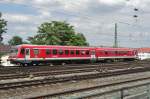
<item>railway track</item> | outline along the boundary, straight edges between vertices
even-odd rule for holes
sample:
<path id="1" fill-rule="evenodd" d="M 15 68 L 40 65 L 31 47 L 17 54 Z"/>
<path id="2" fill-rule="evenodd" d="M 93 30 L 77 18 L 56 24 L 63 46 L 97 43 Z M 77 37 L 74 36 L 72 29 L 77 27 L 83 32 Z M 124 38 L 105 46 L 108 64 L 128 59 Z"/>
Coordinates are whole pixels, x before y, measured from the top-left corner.
<path id="1" fill-rule="evenodd" d="M 99 67 L 96 66 L 89 68 L 90 67 L 86 68 L 78 68 L 80 69 L 76 68 L 67 70 L 62 70 L 48 71 L 37 72 L 22 74 L 16 74 L 4 75 L 0 75 L 0 80 L 15 79 L 23 78 L 32 77 L 30 76 L 34 77 L 45 76 L 54 75 L 58 75 L 69 74 L 76 73 L 91 72 L 109 72 L 107 71 L 112 70 L 125 69 L 123 68 L 116 68 L 118 69 L 111 67 L 108 68 L 104 67 Z"/>
<path id="2" fill-rule="evenodd" d="M 132 63 L 126 63 L 108 64 L 101 64 L 83 65 L 77 65 L 79 66 L 74 65 L 70 66 L 63 66 L 59 68 L 55 67 L 50 67 L 50 69 L 46 71 L 45 72 L 45 67 L 39 67 L 43 69 L 37 69 L 37 71 L 32 71 L 32 67 L 27 67 L 28 69 L 24 71 L 26 71 L 31 68 L 30 72 L 29 72 L 25 74 L 14 74 L 14 77 L 10 74 L 6 76 L 2 75 L 0 75 L 0 90 L 2 91 L 6 91 L 10 89 L 17 90 L 17 89 L 21 89 L 23 90 L 28 87 L 29 88 L 48 85 L 55 84 L 70 82 L 78 81 L 95 79 L 100 78 L 109 77 L 113 77 L 119 75 L 131 74 L 138 73 L 142 73 L 150 70 L 149 62 L 140 62 L 134 63 L 130 62 Z M 100 88 L 108 86 L 113 86 L 119 84 L 126 83 L 134 81 L 150 79 L 150 77 L 144 77 L 146 78 L 131 80 L 133 81 L 128 81 L 124 82 L 109 84 L 110 85 L 97 86 L 93 87 L 69 90 L 62 92 L 51 93 L 49 94 L 44 95 L 42 94 L 38 96 L 36 94 L 36 97 L 31 97 L 31 99 L 35 99 L 43 97 L 50 97 L 62 95 L 67 95 L 71 93 L 76 93 L 88 90 L 95 90 L 96 88 Z M 97 95 L 95 92 L 95 94 L 83 97 L 78 97 L 81 99 L 91 97 L 94 95 L 95 96 Z M 31 73 L 34 77 L 32 78 L 28 78 Z M 16 79 L 17 77 L 18 79 L 20 75 L 20 80 Z M 2 76 L 4 77 L 3 80 L 2 78 L 1 80 Z M 19 68 L 20 70 L 23 68 Z M 42 70 L 44 71 L 39 71 Z"/>
<path id="3" fill-rule="evenodd" d="M 3 74 L 12 74 L 21 73 L 25 72 L 23 73 L 33 72 L 44 71 L 60 69 L 61 71 L 61 69 L 74 68 L 78 67 L 82 68 L 90 66 L 90 67 L 93 66 L 99 66 L 97 65 L 101 66 L 105 66 L 106 67 L 114 65 L 119 66 L 119 65 L 122 66 L 124 64 L 128 65 L 133 64 L 139 64 L 137 63 L 147 64 L 147 62 L 143 61 L 145 62 L 139 61 L 136 61 L 132 62 L 125 62 L 111 63 L 101 63 L 87 64 L 69 64 L 62 66 L 63 65 L 49 66 L 33 66 L 21 67 L 15 66 L 11 67 L 13 66 L 4 67 L 0 66 L 0 75 Z"/>
<path id="4" fill-rule="evenodd" d="M 104 77 L 113 76 L 126 74 L 135 73 L 141 72 L 150 71 L 150 67 L 144 67 L 146 68 L 142 68 L 128 69 L 122 70 L 105 72 L 101 73 L 103 72 L 97 72 L 83 73 L 79 74 L 65 75 L 55 75 L 47 77 L 33 79 L 31 80 L 25 80 L 19 81 L 0 83 L 0 89 L 3 90 L 18 88 L 26 87 L 30 86 L 34 86 L 38 85 L 57 83 L 69 81 L 73 81 L 76 80 L 74 81 L 82 80 L 91 79 Z"/>
<path id="5" fill-rule="evenodd" d="M 35 77 L 42 76 L 57 75 L 70 74 L 75 73 L 92 72 L 108 72 L 113 70 L 117 70 L 133 68 L 140 68 L 148 66 L 144 64 L 148 64 L 146 63 L 141 63 L 137 65 L 139 66 L 134 66 L 135 64 L 134 65 L 131 63 L 121 63 L 123 64 L 118 63 L 116 64 L 97 64 L 89 65 L 91 64 L 87 65 L 83 66 L 84 65 L 79 66 L 81 65 L 75 66 L 77 65 L 68 66 L 64 66 L 50 67 L 46 68 L 48 67 L 43 67 L 37 68 L 36 66 L 34 71 L 34 68 L 30 67 L 16 68 L 18 69 L 14 68 L 16 72 L 11 74 L 1 74 L 0 76 L 0 80 L 13 79 L 23 78 L 32 77 L 30 76 Z M 26 68 L 25 70 L 23 69 Z M 4 69 L 6 69 L 5 67 Z M 12 69 L 13 71 L 13 68 Z"/>
<path id="6" fill-rule="evenodd" d="M 120 90 L 121 95 L 120 93 L 120 98 L 123 99 L 125 99 L 122 97 L 125 97 L 123 93 L 123 91 L 129 89 L 138 87 L 143 86 L 149 85 L 150 83 L 150 82 L 142 83 L 144 84 L 139 84 L 132 86 L 130 85 L 129 84 L 134 83 L 139 81 L 143 81 L 148 80 L 150 79 L 150 77 L 146 77 L 144 78 L 140 78 L 132 80 L 129 80 L 118 82 L 107 84 L 99 85 L 91 87 L 77 89 L 69 90 L 61 92 L 56 93 L 52 93 L 44 95 L 35 96 L 31 97 L 28 97 L 28 99 L 51 99 L 53 97 L 71 97 L 75 96 L 74 97 L 73 99 L 94 99 L 93 97 L 105 95 L 116 92 L 119 92 Z M 127 84 L 130 86 L 126 87 L 118 88 L 116 88 L 102 92 L 99 91 L 98 93 L 96 90 L 108 88 L 107 89 L 110 87 L 114 87 L 119 85 L 123 85 Z M 81 93 L 85 94 L 82 97 Z M 86 94 L 84 93 L 86 92 L 89 94 Z M 79 92 L 81 96 L 77 96 L 79 95 Z M 92 93 L 89 93 L 90 91 Z"/>

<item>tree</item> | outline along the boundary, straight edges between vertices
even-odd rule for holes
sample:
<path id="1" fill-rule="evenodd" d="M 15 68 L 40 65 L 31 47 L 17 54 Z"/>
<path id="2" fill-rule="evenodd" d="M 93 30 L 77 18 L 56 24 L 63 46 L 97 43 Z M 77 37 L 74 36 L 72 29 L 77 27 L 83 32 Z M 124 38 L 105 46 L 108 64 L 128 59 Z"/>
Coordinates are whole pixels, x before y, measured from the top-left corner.
<path id="1" fill-rule="evenodd" d="M 7 28 L 6 30 L 7 23 L 8 22 L 1 18 L 2 16 L 2 14 L 0 12 L 0 44 L 2 44 L 3 37 L 2 36 L 3 33 L 6 33 Z"/>
<path id="2" fill-rule="evenodd" d="M 79 33 L 77 35 L 73 35 L 69 42 L 68 41 L 66 45 L 80 46 L 85 45 L 89 45 L 86 41 L 85 43 L 86 40 L 83 34 Z"/>
<path id="3" fill-rule="evenodd" d="M 73 27 L 74 26 L 72 26 L 64 21 L 64 22 L 57 21 L 54 21 L 50 22 L 46 22 L 40 25 L 42 26 L 38 27 L 38 34 L 33 37 L 29 37 L 28 40 L 29 40 L 31 44 L 46 45 L 72 45 L 79 46 L 88 45 L 88 42 L 87 44 L 86 39 L 83 34 L 79 33 L 76 33 Z"/>
<path id="4" fill-rule="evenodd" d="M 13 38 L 8 41 L 9 45 L 19 45 L 24 43 L 21 37 L 17 36 L 13 36 L 15 37 L 11 37 Z"/>

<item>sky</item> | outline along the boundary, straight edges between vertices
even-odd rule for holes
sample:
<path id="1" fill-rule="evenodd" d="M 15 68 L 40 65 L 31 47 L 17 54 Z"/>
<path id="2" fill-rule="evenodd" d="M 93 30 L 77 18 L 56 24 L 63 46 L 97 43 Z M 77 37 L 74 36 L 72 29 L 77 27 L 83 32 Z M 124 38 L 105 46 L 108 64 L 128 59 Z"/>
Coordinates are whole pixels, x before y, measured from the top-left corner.
<path id="1" fill-rule="evenodd" d="M 7 33 L 3 34 L 4 39 L 3 43 L 7 43 L 13 36 L 19 36 L 23 38 L 23 40 L 27 40 L 28 37 L 36 35 L 38 27 L 44 22 L 59 21 L 65 21 L 74 26 L 75 31 L 79 33 L 83 33 L 91 46 L 112 46 L 114 42 L 115 23 L 117 23 L 118 29 L 117 27 L 118 33 L 118 45 L 122 47 L 150 47 L 150 10 L 150 0 L 0 0 L 0 11 L 4 19 L 8 21 L 7 29 Z M 139 16 L 137 18 L 133 17 L 135 15 Z M 137 11 L 133 10 L 136 8 L 139 10 Z"/>

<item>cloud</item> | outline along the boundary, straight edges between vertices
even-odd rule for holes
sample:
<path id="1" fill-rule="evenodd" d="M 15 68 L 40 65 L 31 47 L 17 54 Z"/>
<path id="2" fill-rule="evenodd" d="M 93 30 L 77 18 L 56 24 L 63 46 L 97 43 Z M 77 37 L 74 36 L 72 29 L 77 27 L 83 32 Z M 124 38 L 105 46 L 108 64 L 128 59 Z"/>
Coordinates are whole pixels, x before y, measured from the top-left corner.
<path id="1" fill-rule="evenodd" d="M 26 1 L 30 1 L 28 0 L 1 0 L 1 2 L 8 3 L 25 3 Z"/>
<path id="2" fill-rule="evenodd" d="M 61 1 L 65 10 L 68 11 L 72 12 L 70 11 L 76 12 L 85 11 L 83 10 L 88 9 L 88 7 L 90 0 L 73 0 L 67 1 L 69 0 L 63 0 L 65 1 Z"/>
<path id="3" fill-rule="evenodd" d="M 126 4 L 128 5 L 138 7 L 144 7 L 142 8 L 147 7 L 148 7 L 150 2 L 149 0 L 141 0 L 143 1 L 139 0 L 131 0 Z"/>
<path id="4" fill-rule="evenodd" d="M 98 0 L 99 2 L 104 4 L 111 5 L 116 5 L 120 4 L 125 3 L 126 0 Z"/>
<path id="5" fill-rule="evenodd" d="M 31 18 L 32 16 L 20 14 L 7 13 L 3 13 L 3 15 L 4 19 L 5 19 L 10 22 L 26 22 L 31 21 Z"/>
<path id="6" fill-rule="evenodd" d="M 11 34 L 14 35 L 18 32 L 18 35 L 24 35 L 24 40 L 28 36 L 34 35 L 36 34 L 37 28 L 43 22 L 55 20 L 64 21 L 64 20 L 71 24 L 75 26 L 75 30 L 84 34 L 91 45 L 113 45 L 114 28 L 114 24 L 118 22 L 118 28 L 119 44 L 122 44 L 122 46 L 139 46 L 135 41 L 138 41 L 143 40 L 142 44 L 144 44 L 144 42 L 148 45 L 145 40 L 147 40 L 149 35 L 149 30 L 150 20 L 149 22 L 150 13 L 149 15 L 150 10 L 149 6 L 150 2 L 149 0 L 68 0 L 34 0 L 3 0 L 3 2 L 7 4 L 8 3 L 13 5 L 17 4 L 24 7 L 28 8 L 33 9 L 34 13 L 28 13 L 27 9 L 26 8 L 26 13 L 21 13 L 16 11 L 15 13 L 11 12 L 5 12 L 4 11 L 3 16 L 8 22 L 8 33 L 14 32 Z M 134 17 L 132 16 L 136 14 L 139 16 L 137 22 L 136 22 Z M 139 8 L 139 11 L 135 12 L 133 8 Z M 141 33 L 143 35 L 141 39 L 140 37 Z M 25 8 L 24 9 L 22 12 L 24 12 Z M 129 23 L 130 24 L 125 24 L 125 23 Z M 129 44 L 130 41 L 130 45 Z"/>

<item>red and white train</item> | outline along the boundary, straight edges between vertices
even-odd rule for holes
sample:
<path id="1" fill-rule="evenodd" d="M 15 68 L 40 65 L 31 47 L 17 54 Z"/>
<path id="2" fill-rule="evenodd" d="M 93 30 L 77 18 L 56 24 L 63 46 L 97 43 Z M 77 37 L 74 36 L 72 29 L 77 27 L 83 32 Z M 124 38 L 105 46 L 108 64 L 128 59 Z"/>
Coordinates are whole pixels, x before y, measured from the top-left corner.
<path id="1" fill-rule="evenodd" d="M 12 52 L 9 56 L 9 61 L 14 64 L 25 65 L 41 64 L 54 63 L 67 63 L 86 62 L 92 62 L 105 61 L 110 60 L 108 61 L 119 60 L 132 60 L 137 58 L 137 52 L 135 49 L 127 48 L 110 48 L 92 47 L 87 47 L 69 46 L 63 46 L 45 45 L 20 45 L 18 46 L 12 50 Z"/>

